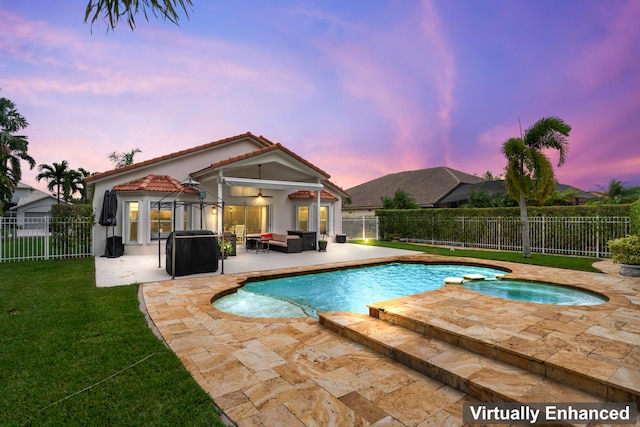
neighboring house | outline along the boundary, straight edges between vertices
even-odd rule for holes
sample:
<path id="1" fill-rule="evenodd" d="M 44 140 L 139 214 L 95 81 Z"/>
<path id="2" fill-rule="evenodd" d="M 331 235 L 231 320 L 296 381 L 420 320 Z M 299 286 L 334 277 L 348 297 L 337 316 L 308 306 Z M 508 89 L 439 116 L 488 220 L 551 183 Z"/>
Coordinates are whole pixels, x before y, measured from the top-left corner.
<path id="1" fill-rule="evenodd" d="M 446 167 L 433 168 L 389 174 L 346 190 L 351 195 L 351 203 L 343 207 L 343 216 L 350 216 L 375 215 L 375 210 L 383 207 L 382 198 L 387 196 L 393 198 L 395 193 L 399 189 L 405 191 L 413 197 L 420 208 L 435 208 L 441 200 L 461 185 L 483 182 L 482 178 Z"/>
<path id="2" fill-rule="evenodd" d="M 461 185 L 445 197 L 438 202 L 437 207 L 450 208 L 455 208 L 467 204 L 472 191 L 478 192 L 482 191 L 491 196 L 497 194 L 506 194 L 506 190 L 504 180 L 492 180 L 490 181 L 485 181 L 473 184 L 465 184 Z M 559 194 L 569 190 L 575 191 L 575 197 L 571 200 L 570 204 L 577 205 L 584 204 L 587 199 L 594 198 L 594 195 L 571 186 L 563 184 L 556 184 L 556 190 Z"/>
<path id="3" fill-rule="evenodd" d="M 19 183 L 14 192 L 12 199 L 13 206 L 9 209 L 9 216 L 16 218 L 17 226 L 25 226 L 25 219 L 30 218 L 40 218 L 49 216 L 51 212 L 51 206 L 57 204 L 58 202 L 55 196 L 43 192 L 23 183 Z"/>
<path id="4" fill-rule="evenodd" d="M 95 225 L 96 254 L 106 245 L 107 236 L 122 236 L 126 254 L 152 254 L 158 250 L 158 239 L 165 239 L 172 230 L 211 230 L 217 233 L 223 231 L 237 234 L 240 240 L 247 234 L 271 232 L 285 234 L 290 230 L 315 231 L 319 240 L 323 235 L 334 236 L 341 233 L 341 201 L 349 194 L 329 181 L 330 175 L 280 144 L 276 144 L 261 136 L 246 133 L 91 176 L 86 178 L 88 192 L 98 219 L 103 207 L 104 194 L 108 190 L 115 190 L 117 197 L 116 227 Z M 224 200 L 224 212 L 221 205 Z"/>
<path id="5" fill-rule="evenodd" d="M 31 192 L 35 190 L 34 188 L 22 182 L 18 182 L 17 186 L 15 187 L 12 195 L 11 204 L 13 206 L 17 205 L 17 204 L 21 198 L 28 197 Z"/>

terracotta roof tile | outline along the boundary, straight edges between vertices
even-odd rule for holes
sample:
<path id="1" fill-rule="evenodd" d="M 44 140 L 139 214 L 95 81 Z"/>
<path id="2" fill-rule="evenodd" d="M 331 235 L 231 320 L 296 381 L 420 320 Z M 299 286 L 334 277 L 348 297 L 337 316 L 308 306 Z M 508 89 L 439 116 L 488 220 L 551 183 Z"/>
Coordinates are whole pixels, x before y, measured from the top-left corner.
<path id="1" fill-rule="evenodd" d="M 185 193 L 190 194 L 198 194 L 199 192 L 195 189 L 187 187 L 183 189 L 183 186 L 175 179 L 169 176 L 163 175 L 149 175 L 145 177 L 115 186 L 114 185 L 114 190 L 119 191 L 139 191 L 162 192 L 177 192 L 181 190 Z"/>
<path id="2" fill-rule="evenodd" d="M 296 192 L 289 194 L 289 199 L 317 199 L 317 191 L 301 190 Z M 325 190 L 321 190 L 321 199 L 329 200 L 333 200 L 337 201 L 338 199 L 337 197 Z"/>
<path id="3" fill-rule="evenodd" d="M 350 197 L 350 193 L 346 190 L 343 189 L 332 182 L 328 180 L 327 181 L 323 181 L 324 185 L 332 187 L 332 188 L 341 193 L 345 196 L 348 197 Z"/>

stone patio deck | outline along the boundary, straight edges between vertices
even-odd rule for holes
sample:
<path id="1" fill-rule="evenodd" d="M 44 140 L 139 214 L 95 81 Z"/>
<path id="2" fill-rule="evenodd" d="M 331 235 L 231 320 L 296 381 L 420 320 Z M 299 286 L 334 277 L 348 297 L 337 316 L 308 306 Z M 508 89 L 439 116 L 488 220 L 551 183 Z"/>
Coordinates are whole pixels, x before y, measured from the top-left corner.
<path id="1" fill-rule="evenodd" d="M 455 285 L 447 285 L 439 290 L 371 305 L 374 317 L 347 313 L 324 313 L 320 322 L 314 319 L 265 319 L 240 317 L 218 311 L 210 304 L 213 298 L 233 291 L 250 277 L 295 273 L 319 268 L 311 266 L 269 271 L 181 279 L 143 284 L 142 292 L 148 313 L 170 348 L 229 418 L 239 426 L 369 426 L 421 426 L 462 425 L 462 404 L 479 400 L 594 402 L 606 400 L 640 402 L 640 280 L 620 277 L 608 262 L 600 266 L 607 274 L 588 273 L 499 262 L 421 254 L 326 265 L 331 268 L 389 261 L 458 262 L 507 267 L 515 277 L 575 285 L 609 295 L 609 303 L 585 307 L 555 306 L 523 303 L 484 296 Z"/>

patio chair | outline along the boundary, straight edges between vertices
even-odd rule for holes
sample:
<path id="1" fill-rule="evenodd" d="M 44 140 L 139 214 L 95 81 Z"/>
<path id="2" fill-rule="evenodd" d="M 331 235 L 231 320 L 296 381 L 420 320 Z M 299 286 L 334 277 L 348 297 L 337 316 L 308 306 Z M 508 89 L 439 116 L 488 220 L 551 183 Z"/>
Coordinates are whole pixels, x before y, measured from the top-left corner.
<path id="1" fill-rule="evenodd" d="M 240 244 L 244 244 L 245 240 L 245 225 L 236 225 L 235 228 L 236 241 Z"/>

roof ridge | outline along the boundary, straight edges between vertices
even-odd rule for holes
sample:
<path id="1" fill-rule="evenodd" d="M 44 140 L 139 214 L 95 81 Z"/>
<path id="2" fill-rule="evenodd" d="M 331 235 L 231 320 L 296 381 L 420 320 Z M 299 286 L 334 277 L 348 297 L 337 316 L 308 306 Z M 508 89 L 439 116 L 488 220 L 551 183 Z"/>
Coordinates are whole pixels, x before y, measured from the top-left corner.
<path id="1" fill-rule="evenodd" d="M 263 137 L 254 136 L 250 131 L 245 133 L 229 137 L 190 148 L 182 150 L 129 165 L 120 168 L 116 168 L 100 173 L 95 174 L 85 178 L 85 182 L 91 182 L 97 179 L 112 175 L 118 173 L 135 169 L 143 166 L 147 166 L 156 163 L 196 152 L 227 143 L 240 138 L 250 137 L 258 142 L 267 146 L 273 143 Z"/>

